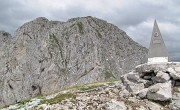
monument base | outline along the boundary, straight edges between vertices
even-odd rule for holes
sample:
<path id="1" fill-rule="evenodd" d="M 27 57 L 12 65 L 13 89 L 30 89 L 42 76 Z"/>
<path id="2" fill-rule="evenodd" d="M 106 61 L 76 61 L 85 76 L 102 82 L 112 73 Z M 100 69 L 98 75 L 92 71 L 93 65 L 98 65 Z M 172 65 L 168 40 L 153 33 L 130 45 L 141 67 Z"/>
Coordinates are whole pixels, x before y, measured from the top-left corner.
<path id="1" fill-rule="evenodd" d="M 153 63 L 164 62 L 168 62 L 168 57 L 154 57 L 152 58 L 148 58 L 148 63 Z"/>

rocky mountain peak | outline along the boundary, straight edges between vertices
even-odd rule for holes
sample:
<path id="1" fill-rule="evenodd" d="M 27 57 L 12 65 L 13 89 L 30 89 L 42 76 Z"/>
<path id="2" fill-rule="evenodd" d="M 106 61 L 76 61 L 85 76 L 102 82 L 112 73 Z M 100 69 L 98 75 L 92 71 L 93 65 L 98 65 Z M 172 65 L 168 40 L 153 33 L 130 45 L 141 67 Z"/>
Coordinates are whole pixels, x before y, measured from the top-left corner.
<path id="1" fill-rule="evenodd" d="M 106 80 L 119 79 L 121 75 L 126 73 L 132 70 L 136 65 L 141 64 L 146 62 L 147 58 L 147 49 L 134 42 L 131 38 L 127 36 L 125 32 L 121 30 L 116 26 L 103 20 L 97 18 L 91 17 L 87 17 L 75 18 L 71 19 L 66 22 L 54 21 L 50 21 L 45 18 L 41 17 L 26 23 L 17 30 L 10 41 L 9 45 L 2 43 L 0 49 L 0 50 L 4 51 L 0 54 L 0 73 L 1 77 L 0 84 L 1 88 L 0 89 L 1 93 L 0 98 L 0 106 L 9 104 L 32 97 L 38 94 L 47 94 L 58 90 L 65 87 L 76 85 L 80 85 L 92 82 L 102 81 Z M 1 36 L 4 34 L 0 34 Z"/>

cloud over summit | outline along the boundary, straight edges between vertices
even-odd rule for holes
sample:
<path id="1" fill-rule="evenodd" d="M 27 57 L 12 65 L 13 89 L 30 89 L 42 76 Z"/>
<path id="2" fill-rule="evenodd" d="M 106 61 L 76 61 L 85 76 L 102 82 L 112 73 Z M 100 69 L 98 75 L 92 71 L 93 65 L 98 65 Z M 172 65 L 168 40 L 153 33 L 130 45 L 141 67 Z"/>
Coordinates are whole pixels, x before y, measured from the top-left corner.
<path id="1" fill-rule="evenodd" d="M 13 34 L 15 30 L 25 23 L 38 17 L 45 17 L 51 20 L 66 21 L 71 18 L 78 17 L 91 16 L 99 18 L 107 21 L 108 22 L 112 23 L 117 26 L 121 29 L 125 31 L 131 38 L 140 44 L 148 48 L 152 32 L 154 21 L 156 19 L 159 27 L 172 61 L 180 61 L 180 52 L 179 50 L 180 46 L 179 41 L 180 43 L 180 0 L 160 0 L 156 1 L 148 0 L 139 0 L 135 1 L 129 0 L 90 0 L 88 1 L 80 0 L 24 0 L 26 1 L 20 0 L 4 0 L 0 2 L 0 30 L 4 30 Z"/>

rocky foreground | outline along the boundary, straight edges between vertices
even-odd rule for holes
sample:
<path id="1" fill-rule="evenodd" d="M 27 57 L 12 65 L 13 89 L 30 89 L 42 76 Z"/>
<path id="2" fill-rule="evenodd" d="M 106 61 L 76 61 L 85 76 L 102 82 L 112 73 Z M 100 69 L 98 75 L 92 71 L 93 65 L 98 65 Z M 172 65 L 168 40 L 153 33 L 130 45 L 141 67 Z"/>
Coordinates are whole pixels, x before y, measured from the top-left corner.
<path id="1" fill-rule="evenodd" d="M 97 83 L 81 86 L 76 86 L 69 89 L 60 91 L 60 92 L 45 96 L 41 96 L 39 97 L 33 98 L 27 101 L 23 101 L 14 105 L 11 105 L 8 107 L 1 110 L 7 110 L 18 109 L 23 110 L 27 109 L 36 110 L 165 110 L 169 110 L 168 107 L 164 107 L 161 105 L 153 102 L 146 99 L 141 100 L 140 98 L 133 94 L 129 92 L 125 89 L 125 86 L 123 86 L 121 81 L 114 81 L 116 82 Z"/>
<path id="2" fill-rule="evenodd" d="M 49 95 L 36 97 L 29 100 L 20 102 L 14 105 L 13 104 L 3 110 L 18 109 L 29 109 L 36 110 L 34 109 L 51 110 L 66 110 L 70 109 L 75 110 L 179 110 L 180 108 L 180 63 L 170 62 L 168 63 L 145 64 L 137 66 L 135 70 L 127 74 L 121 76 L 121 81 L 102 82 L 89 84 L 81 86 L 76 86 L 66 89 L 60 91 Z"/>

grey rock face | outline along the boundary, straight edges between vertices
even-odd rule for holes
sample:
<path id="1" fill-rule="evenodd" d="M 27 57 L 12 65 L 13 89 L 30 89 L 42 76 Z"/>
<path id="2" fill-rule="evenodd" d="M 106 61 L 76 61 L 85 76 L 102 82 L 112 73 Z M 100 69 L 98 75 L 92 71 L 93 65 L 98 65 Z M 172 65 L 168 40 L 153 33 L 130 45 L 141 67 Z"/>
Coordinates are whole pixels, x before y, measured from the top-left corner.
<path id="1" fill-rule="evenodd" d="M 149 89 L 147 93 L 147 98 L 149 99 L 163 101 L 171 100 L 172 98 L 172 92 L 171 85 L 171 81 L 164 83 L 159 83 L 154 85 L 150 87 L 149 88 Z"/>
<path id="2" fill-rule="evenodd" d="M 121 75 L 128 72 L 133 69 L 136 65 L 141 64 L 146 62 L 147 58 L 147 49 L 141 46 L 128 37 L 125 32 L 119 29 L 114 25 L 102 20 L 96 18 L 90 17 L 86 17 L 82 18 L 77 18 L 68 20 L 67 22 L 51 21 L 45 18 L 38 18 L 22 25 L 14 34 L 12 39 L 9 34 L 0 34 L 0 51 L 1 49 L 0 58 L 0 71 L 1 79 L 0 83 L 1 87 L 0 89 L 1 95 L 0 106 L 13 103 L 34 96 L 38 94 L 47 94 L 57 90 L 61 88 L 78 84 L 78 85 L 98 81 L 102 81 L 108 79 L 112 79 L 116 78 L 119 79 Z"/>
<path id="3" fill-rule="evenodd" d="M 8 97 L 13 95 L 13 93 L 11 93 L 7 96 L 3 96 L 6 95 L 6 92 L 10 92 L 10 90 L 8 90 L 3 86 L 6 86 L 10 88 L 10 89 L 13 88 L 10 84 L 11 83 L 10 81 L 6 82 L 3 81 L 9 76 L 6 76 L 9 70 L 10 70 L 9 66 L 9 62 L 10 54 L 9 52 L 12 38 L 10 34 L 4 31 L 0 31 L 0 106 L 4 104 L 5 100 L 3 103 L 3 99 L 4 99 L 9 102 L 12 103 L 16 100 L 12 99 L 14 98 L 10 98 L 10 100 Z"/>

